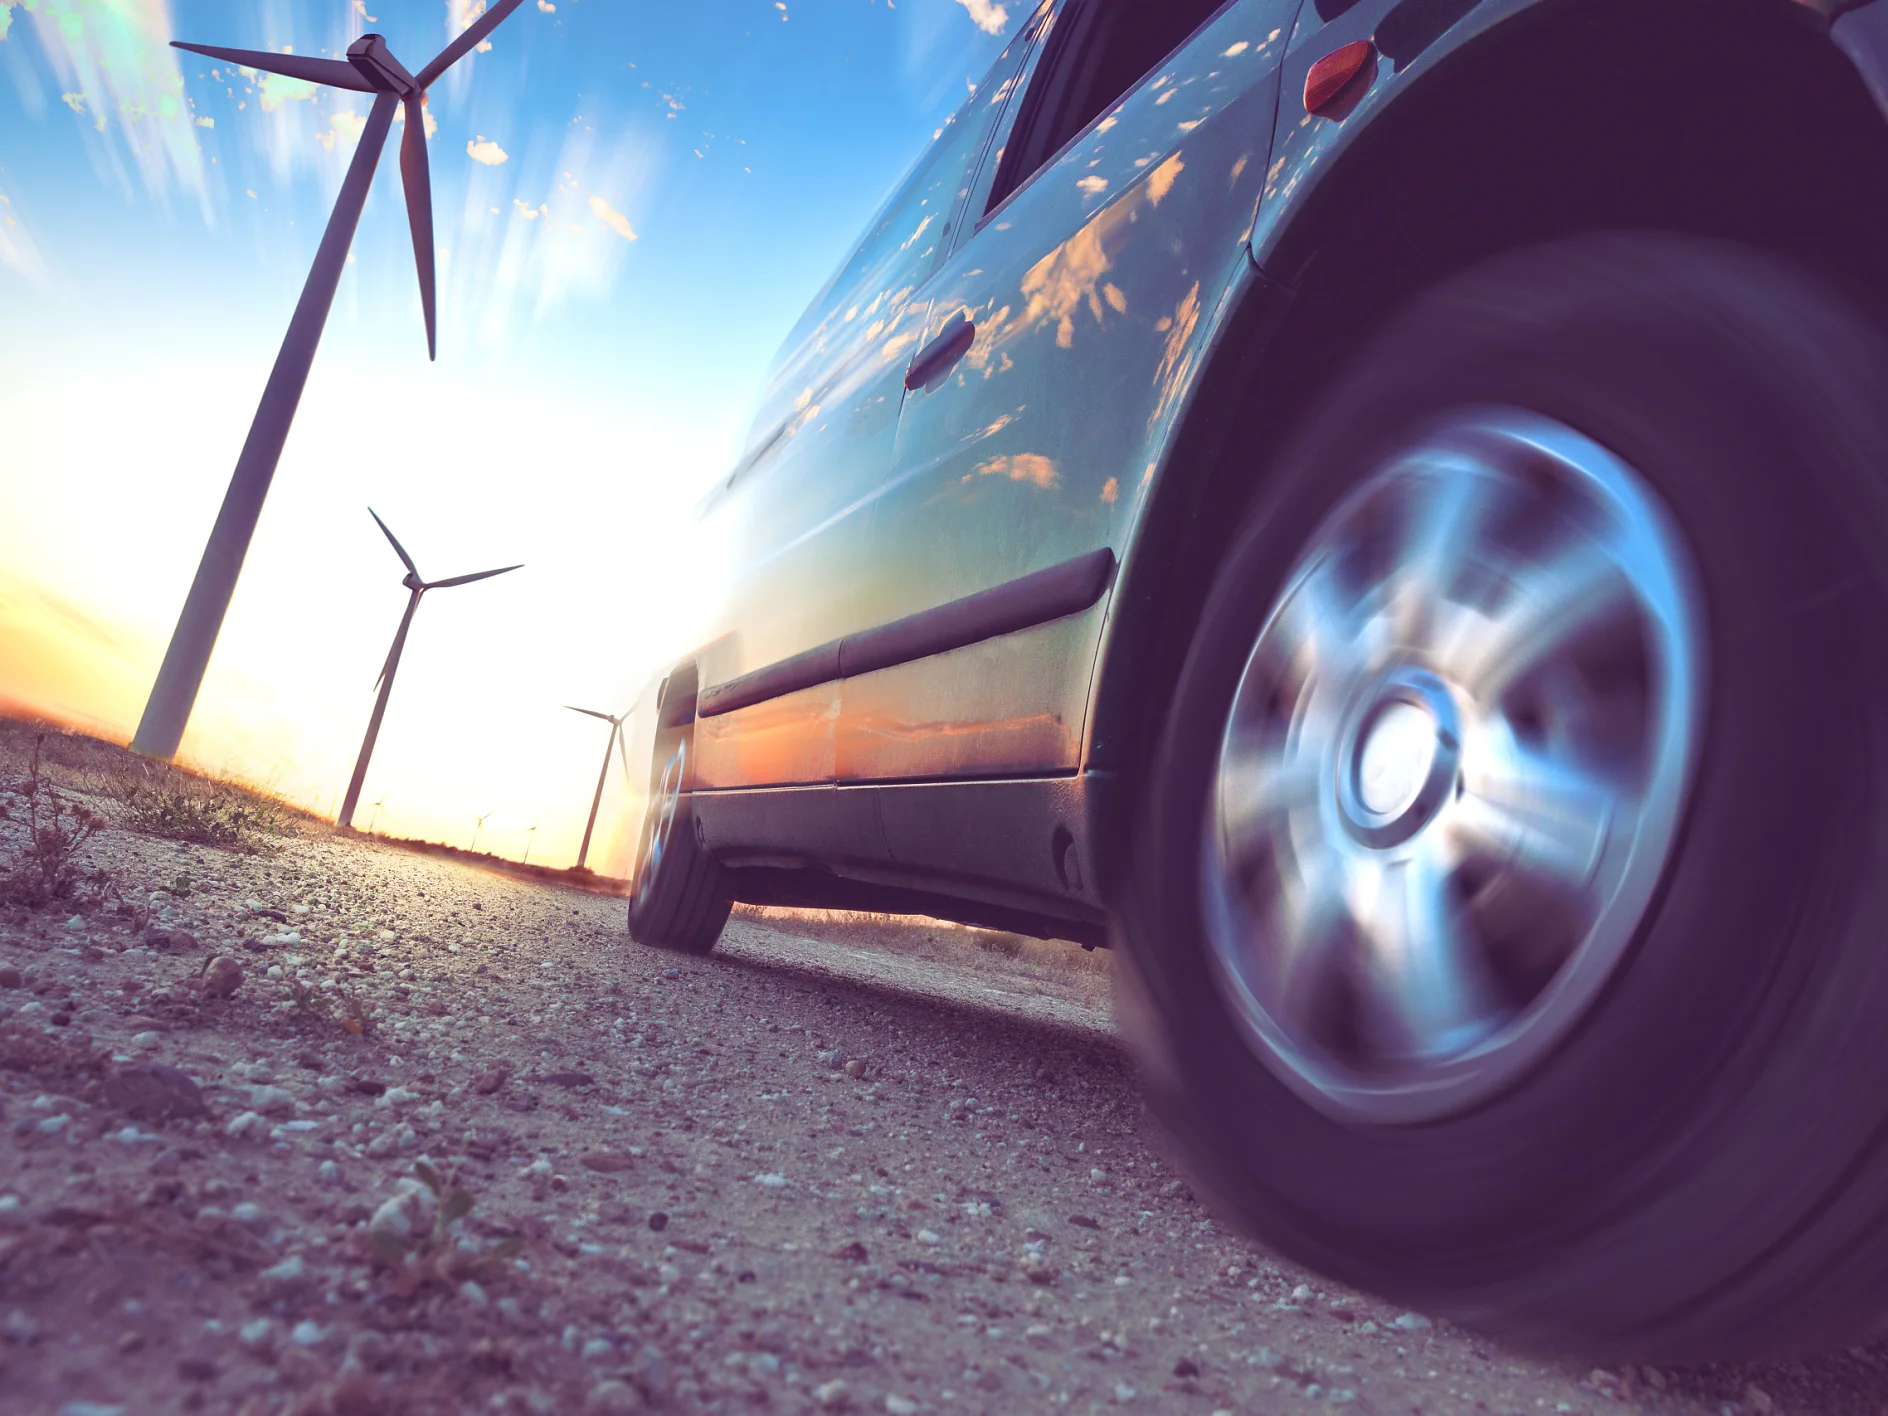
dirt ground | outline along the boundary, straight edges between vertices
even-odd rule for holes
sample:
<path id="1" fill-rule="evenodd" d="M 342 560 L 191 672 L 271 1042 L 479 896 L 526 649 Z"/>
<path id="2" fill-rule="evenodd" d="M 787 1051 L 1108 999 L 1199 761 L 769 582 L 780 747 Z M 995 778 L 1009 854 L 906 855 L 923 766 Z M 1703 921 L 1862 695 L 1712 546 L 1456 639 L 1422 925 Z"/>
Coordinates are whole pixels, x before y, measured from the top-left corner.
<path id="1" fill-rule="evenodd" d="M 625 939 L 622 902 L 309 831 L 251 853 L 175 842 L 122 829 L 107 794 L 77 795 L 107 822 L 83 848 L 77 895 L 40 909 L 0 908 L 0 1409 L 11 1414 L 750 1411 L 994 1412 L 1061 1411 L 1465 1413 L 1882 1411 L 1888 1408 L 1888 1347 L 1760 1368 L 1604 1371 L 1527 1356 L 1293 1270 L 1222 1227 L 1161 1158 L 1110 1030 L 1105 956 L 907 923 L 869 927 L 738 916 L 715 955 L 696 961 L 639 950 Z M 18 761 L 0 759 L 0 869 L 26 851 Z"/>

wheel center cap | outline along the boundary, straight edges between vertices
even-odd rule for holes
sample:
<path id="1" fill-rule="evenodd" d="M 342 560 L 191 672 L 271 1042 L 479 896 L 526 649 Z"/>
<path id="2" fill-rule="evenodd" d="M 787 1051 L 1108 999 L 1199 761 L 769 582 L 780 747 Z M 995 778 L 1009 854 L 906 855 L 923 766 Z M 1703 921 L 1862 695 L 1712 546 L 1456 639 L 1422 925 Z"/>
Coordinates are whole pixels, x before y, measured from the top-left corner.
<path id="1" fill-rule="evenodd" d="M 1401 815 L 1414 802 L 1428 778 L 1438 747 L 1435 721 L 1424 706 L 1393 699 L 1377 710 L 1363 729 L 1361 750 L 1357 756 L 1357 795 L 1362 805 L 1372 814 L 1388 816 Z"/>
<path id="2" fill-rule="evenodd" d="M 1405 670 L 1392 676 L 1364 698 L 1339 758 L 1338 800 L 1346 826 L 1364 844 L 1380 848 L 1397 845 L 1425 827 L 1450 794 L 1460 761 L 1460 729 L 1453 697 L 1441 681 L 1425 671 Z"/>

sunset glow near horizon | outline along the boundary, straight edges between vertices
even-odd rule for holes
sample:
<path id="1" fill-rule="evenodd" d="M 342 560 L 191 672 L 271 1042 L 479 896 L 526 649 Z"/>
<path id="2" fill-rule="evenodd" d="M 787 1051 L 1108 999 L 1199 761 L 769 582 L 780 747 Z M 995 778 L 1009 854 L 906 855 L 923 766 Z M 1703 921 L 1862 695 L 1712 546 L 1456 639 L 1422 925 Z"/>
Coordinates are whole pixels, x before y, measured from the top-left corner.
<path id="1" fill-rule="evenodd" d="M 691 508 L 737 455 L 763 374 L 782 337 L 875 208 L 1024 18 L 1024 6 L 980 0 L 710 0 L 688 6 L 530 0 L 432 89 L 427 111 L 439 269 L 439 360 L 428 363 L 393 136 L 386 153 L 182 754 L 331 815 L 359 747 L 378 671 L 405 602 L 401 567 L 365 509 L 382 515 L 430 580 L 522 561 L 519 573 L 428 596 L 416 618 L 356 823 L 384 796 L 378 830 L 465 845 L 486 812 L 480 847 L 520 857 L 535 821 L 532 861 L 573 862 L 609 728 L 560 704 L 620 712 L 691 628 Z M 137 721 L 367 110 L 366 96 L 259 75 L 168 48 L 168 40 L 332 56 L 372 29 L 415 71 L 478 11 L 472 0 L 175 0 L 0 0 L 0 701 L 127 739 Z M 615 767 L 590 864 L 626 870 L 637 803 Z"/>

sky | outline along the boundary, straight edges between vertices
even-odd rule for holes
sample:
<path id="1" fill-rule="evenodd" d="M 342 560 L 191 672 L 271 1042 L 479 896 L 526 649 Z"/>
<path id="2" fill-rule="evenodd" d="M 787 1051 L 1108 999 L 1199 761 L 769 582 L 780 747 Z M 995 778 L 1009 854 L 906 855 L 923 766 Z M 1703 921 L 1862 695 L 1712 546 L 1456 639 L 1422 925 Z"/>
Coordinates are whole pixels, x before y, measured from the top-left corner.
<path id="1" fill-rule="evenodd" d="M 889 192 L 1027 15 L 1018 0 L 529 0 L 435 86 L 426 105 L 439 265 L 439 358 L 429 365 L 392 137 L 181 755 L 331 815 L 364 733 L 377 673 L 405 604 L 401 567 L 367 513 L 372 505 L 432 579 L 523 561 L 520 572 L 426 597 L 417 615 L 362 799 L 382 806 L 376 829 L 465 845 L 486 813 L 480 848 L 557 865 L 574 861 L 609 729 L 560 705 L 623 710 L 665 657 L 685 648 L 700 576 L 688 538 L 696 501 L 736 459 L 766 370 L 786 333 Z M 0 0 L 0 703 L 130 739 L 367 110 L 366 96 L 243 71 L 167 47 L 169 40 L 334 56 L 371 29 L 415 72 L 478 11 L 470 0 Z M 627 871 L 639 802 L 614 768 L 590 864 Z"/>

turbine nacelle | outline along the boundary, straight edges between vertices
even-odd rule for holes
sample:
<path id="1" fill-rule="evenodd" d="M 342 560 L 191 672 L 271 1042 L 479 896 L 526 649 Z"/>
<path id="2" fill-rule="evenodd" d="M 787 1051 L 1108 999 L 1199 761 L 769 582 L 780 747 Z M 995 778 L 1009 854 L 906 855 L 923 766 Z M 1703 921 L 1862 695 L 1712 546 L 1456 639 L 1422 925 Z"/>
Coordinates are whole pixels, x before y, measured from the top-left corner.
<path id="1" fill-rule="evenodd" d="M 385 38 L 379 34 L 368 33 L 355 40 L 347 50 L 347 60 L 377 91 L 390 92 L 404 98 L 419 92 L 416 78 L 394 56 Z"/>

